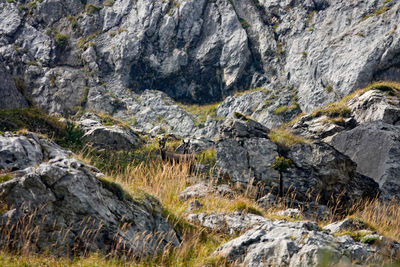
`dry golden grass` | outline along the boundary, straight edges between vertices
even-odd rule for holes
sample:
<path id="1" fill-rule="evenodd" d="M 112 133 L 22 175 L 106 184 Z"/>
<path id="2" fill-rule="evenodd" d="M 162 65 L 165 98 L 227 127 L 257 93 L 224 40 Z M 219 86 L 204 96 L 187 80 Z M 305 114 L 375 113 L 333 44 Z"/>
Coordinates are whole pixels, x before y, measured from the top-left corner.
<path id="1" fill-rule="evenodd" d="M 393 239 L 400 242 L 400 202 L 392 201 L 387 203 L 377 200 L 366 201 L 366 203 L 360 207 L 355 207 L 355 212 L 352 216 L 361 220 L 370 225 L 380 234 Z"/>

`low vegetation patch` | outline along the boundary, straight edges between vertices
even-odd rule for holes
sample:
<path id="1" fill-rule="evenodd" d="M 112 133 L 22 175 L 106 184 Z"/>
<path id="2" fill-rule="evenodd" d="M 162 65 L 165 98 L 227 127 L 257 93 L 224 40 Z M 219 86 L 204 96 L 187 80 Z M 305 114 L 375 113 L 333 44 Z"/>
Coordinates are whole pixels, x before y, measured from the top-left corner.
<path id="1" fill-rule="evenodd" d="M 236 97 L 251 93 L 256 92 L 261 92 L 266 93 L 266 94 L 271 92 L 272 91 L 265 88 L 262 88 L 258 87 L 256 88 L 255 88 L 244 91 L 235 92 L 234 96 L 236 96 Z"/>
<path id="2" fill-rule="evenodd" d="M 304 138 L 299 136 L 295 135 L 288 130 L 283 128 L 280 128 L 276 129 L 272 129 L 269 135 L 269 137 L 272 142 L 276 143 L 281 147 L 285 148 L 289 148 L 296 144 L 303 143 L 310 143 L 310 140 Z"/>
<path id="3" fill-rule="evenodd" d="M 218 106 L 222 103 L 218 102 L 220 103 L 216 103 L 207 105 L 186 105 L 180 104 L 179 106 L 184 110 L 190 114 L 193 115 L 195 125 L 198 126 L 203 126 L 206 121 L 208 116 L 209 116 L 213 119 L 214 119 L 218 120 L 223 118 L 217 117 L 217 110 Z"/>

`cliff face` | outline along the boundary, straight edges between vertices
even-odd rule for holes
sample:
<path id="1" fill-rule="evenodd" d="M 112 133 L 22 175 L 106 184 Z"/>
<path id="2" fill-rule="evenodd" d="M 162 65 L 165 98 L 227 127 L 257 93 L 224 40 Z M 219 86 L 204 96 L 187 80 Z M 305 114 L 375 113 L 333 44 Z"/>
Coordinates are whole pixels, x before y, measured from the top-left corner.
<path id="1" fill-rule="evenodd" d="M 208 1 L 204 0 L 176 0 L 172 1 L 130 0 L 102 1 L 59 0 L 29 1 L 18 0 L 10 3 L 6 1 L 0 2 L 0 58 L 12 75 L 21 79 L 31 91 L 33 101 L 49 112 L 73 113 L 76 106 L 104 110 L 112 113 L 124 106 L 124 98 L 131 96 L 131 92 L 141 93 L 145 88 L 162 90 L 177 100 L 204 103 L 220 100 L 234 91 L 263 86 L 275 89 L 289 86 L 297 89 L 301 110 L 308 110 L 334 100 L 373 81 L 382 79 L 399 81 L 400 51 L 399 31 L 396 26 L 400 23 L 400 4 L 396 1 L 370 0 L 366 1 L 318 0 L 311 1 L 233 0 Z"/>

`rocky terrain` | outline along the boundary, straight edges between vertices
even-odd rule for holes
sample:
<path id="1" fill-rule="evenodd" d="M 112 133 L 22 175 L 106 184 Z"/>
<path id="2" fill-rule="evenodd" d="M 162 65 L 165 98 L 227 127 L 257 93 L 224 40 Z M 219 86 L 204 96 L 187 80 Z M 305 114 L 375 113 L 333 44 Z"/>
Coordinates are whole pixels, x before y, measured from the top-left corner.
<path id="1" fill-rule="evenodd" d="M 2 0 L 0 4 L 0 265 L 9 266 L 16 257 L 25 265 L 71 265 L 91 266 L 95 264 L 159 266 L 378 266 L 400 261 L 400 163 L 400 32 L 400 2 L 392 0 L 343 1 L 339 0 L 220 0 L 216 1 L 196 0 Z"/>
<path id="2" fill-rule="evenodd" d="M 26 136 L 10 136 L 0 137 L 0 169 L 5 170 L 12 170 L 7 181 L 3 178 L 0 188 L 0 193 L 2 212 L 0 219 L 1 231 L 1 247 L 9 246 L 13 249 L 27 249 L 32 252 L 38 252 L 48 250 L 51 243 L 52 252 L 59 255 L 83 253 L 101 251 L 105 253 L 111 253 L 131 255 L 148 255 L 162 249 L 168 245 L 178 246 L 180 238 L 171 226 L 161 214 L 162 210 L 159 201 L 145 194 L 133 197 L 123 190 L 121 186 L 109 180 L 96 168 L 85 164 L 71 157 L 71 153 L 62 149 L 55 144 L 41 139 L 29 132 Z"/>

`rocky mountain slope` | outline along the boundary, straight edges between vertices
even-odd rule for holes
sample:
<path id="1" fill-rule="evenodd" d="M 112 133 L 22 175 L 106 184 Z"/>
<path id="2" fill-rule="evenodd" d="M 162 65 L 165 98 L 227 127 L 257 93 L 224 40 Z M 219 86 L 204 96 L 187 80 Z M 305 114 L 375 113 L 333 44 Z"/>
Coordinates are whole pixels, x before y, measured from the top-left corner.
<path id="1" fill-rule="evenodd" d="M 14 253 L 22 258 L 29 252 L 41 253 L 51 250 L 56 256 L 86 257 L 100 252 L 100 261 L 161 266 L 219 266 L 224 265 L 257 266 L 312 266 L 330 263 L 343 265 L 392 263 L 400 260 L 399 202 L 400 196 L 400 32 L 400 2 L 393 0 L 344 1 L 340 0 L 219 0 L 215 1 L 199 0 L 0 0 L 0 262 Z"/>
<path id="2" fill-rule="evenodd" d="M 297 89 L 299 107 L 306 111 L 343 96 L 375 80 L 398 80 L 399 33 L 397 29 L 400 5 L 397 1 L 374 0 L 353 2 L 336 0 L 291 1 L 243 0 L 200 1 L 196 0 L 184 1 L 119 0 L 113 1 L 69 1 L 57 0 L 31 1 L 17 0 L 0 2 L 0 57 L 2 63 L 12 77 L 19 77 L 21 90 L 26 85 L 28 95 L 45 110 L 52 113 L 71 114 L 77 106 L 108 111 L 114 113 L 120 110 L 134 114 L 127 102 L 138 102 L 132 92 L 140 93 L 145 89 L 157 89 L 165 92 L 176 100 L 203 103 L 217 101 L 235 91 L 264 85 L 274 90 L 289 86 Z"/>

